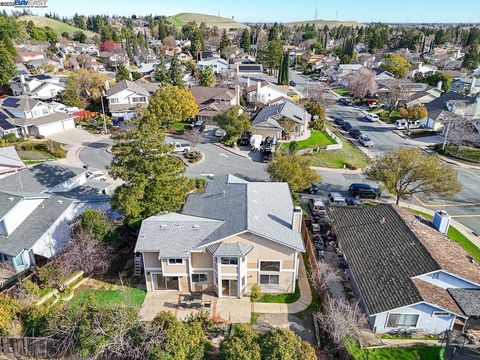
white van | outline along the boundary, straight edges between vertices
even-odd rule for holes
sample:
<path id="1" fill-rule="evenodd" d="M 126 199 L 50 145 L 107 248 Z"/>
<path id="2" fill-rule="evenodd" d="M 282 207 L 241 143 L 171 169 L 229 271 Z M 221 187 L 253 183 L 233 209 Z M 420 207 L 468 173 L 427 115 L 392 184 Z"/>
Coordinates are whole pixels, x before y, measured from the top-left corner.
<path id="1" fill-rule="evenodd" d="M 417 120 L 413 122 L 410 123 L 410 125 L 408 125 L 408 121 L 405 119 L 400 119 L 396 121 L 395 125 L 397 130 L 403 130 L 408 128 L 411 129 L 417 129 L 422 127 L 424 125 Z"/>

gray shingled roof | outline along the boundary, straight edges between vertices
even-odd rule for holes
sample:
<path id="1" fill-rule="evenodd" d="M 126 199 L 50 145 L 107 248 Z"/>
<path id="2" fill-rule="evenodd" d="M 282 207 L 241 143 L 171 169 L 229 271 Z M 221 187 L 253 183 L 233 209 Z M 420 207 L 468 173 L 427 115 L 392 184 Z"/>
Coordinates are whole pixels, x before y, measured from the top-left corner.
<path id="1" fill-rule="evenodd" d="M 334 221 L 333 227 L 338 239 L 370 314 L 375 314 L 419 302 L 423 300 L 411 279 L 413 277 L 440 269 L 439 265 L 391 205 L 380 204 L 375 206 L 365 207 L 331 207 L 327 209 L 328 217 Z"/>
<path id="2" fill-rule="evenodd" d="M 107 91 L 107 96 L 111 96 L 116 94 L 123 90 L 127 89 L 139 94 L 146 96 L 150 96 L 150 94 L 148 90 L 143 87 L 139 84 L 128 80 L 123 80 L 119 82 L 114 86 L 108 90 Z"/>
<path id="3" fill-rule="evenodd" d="M 480 289 L 470 289 L 452 288 L 447 290 L 458 305 L 467 316 L 480 317 Z"/>
<path id="4" fill-rule="evenodd" d="M 17 168 L 21 168 L 25 167 L 25 165 L 18 155 L 17 151 L 16 151 L 14 146 L 8 146 L 6 147 L 0 148 L 0 167 L 4 166 L 7 167 Z"/>
<path id="5" fill-rule="evenodd" d="M 68 208 L 73 203 L 71 201 L 59 196 L 52 196 L 43 201 L 9 236 L 0 236 L 0 253 L 6 254 L 10 256 L 16 256 L 24 249 L 30 249 L 40 238 L 58 219 Z"/>
<path id="6" fill-rule="evenodd" d="M 6 98 L 2 101 L 2 106 L 7 107 L 13 108 L 21 112 L 29 111 L 35 107 L 40 101 L 26 96 L 10 96 Z"/>
<path id="7" fill-rule="evenodd" d="M 242 257 L 247 255 L 253 248 L 253 246 L 237 242 L 235 243 L 225 243 L 221 242 L 210 245 L 206 248 L 208 252 L 215 256 L 240 256 Z"/>
<path id="8" fill-rule="evenodd" d="M 446 103 L 450 101 L 465 101 L 470 104 L 472 104 L 477 100 L 473 97 L 470 97 L 457 92 L 448 91 L 436 99 L 426 104 L 426 108 L 429 114 L 429 118 L 433 119 L 437 119 L 441 115 L 443 111 L 448 111 L 446 107 Z"/>
<path id="9" fill-rule="evenodd" d="M 0 192 L 0 220 L 12 209 L 21 201 L 22 197 Z"/>
<path id="10" fill-rule="evenodd" d="M 311 115 L 307 113 L 304 109 L 296 105 L 289 101 L 285 100 L 285 101 L 263 108 L 255 118 L 253 122 L 253 126 L 265 126 L 278 128 L 282 128 L 278 122 L 283 116 L 293 121 L 298 124 L 304 124 L 310 119 Z"/>

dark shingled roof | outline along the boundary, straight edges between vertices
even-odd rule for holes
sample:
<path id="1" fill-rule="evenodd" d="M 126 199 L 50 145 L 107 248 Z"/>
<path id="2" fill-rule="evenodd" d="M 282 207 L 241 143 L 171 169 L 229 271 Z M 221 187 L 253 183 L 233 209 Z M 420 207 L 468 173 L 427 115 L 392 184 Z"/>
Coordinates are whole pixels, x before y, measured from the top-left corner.
<path id="1" fill-rule="evenodd" d="M 333 227 L 368 310 L 371 315 L 419 302 L 423 300 L 418 290 L 410 278 L 440 269 L 438 264 L 400 216 L 392 205 L 381 204 L 376 206 L 364 207 L 328 207 L 328 217 L 334 220 Z"/>
<path id="2" fill-rule="evenodd" d="M 467 316 L 480 317 L 480 289 L 452 288 L 447 290 L 453 298 L 458 305 Z"/>
<path id="3" fill-rule="evenodd" d="M 457 92 L 450 91 L 445 93 L 441 96 L 434 100 L 426 104 L 426 108 L 429 114 L 429 118 L 436 119 L 443 111 L 447 111 L 446 103 L 450 101 L 465 101 L 471 104 L 475 103 L 475 98 L 467 96 Z"/>

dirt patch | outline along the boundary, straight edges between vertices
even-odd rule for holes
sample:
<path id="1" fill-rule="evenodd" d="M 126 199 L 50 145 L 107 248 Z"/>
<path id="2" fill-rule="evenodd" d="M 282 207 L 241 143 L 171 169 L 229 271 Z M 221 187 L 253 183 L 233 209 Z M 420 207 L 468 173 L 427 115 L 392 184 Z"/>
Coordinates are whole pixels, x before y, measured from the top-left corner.
<path id="1" fill-rule="evenodd" d="M 311 316 L 307 316 L 303 319 L 294 314 L 262 314 L 257 318 L 257 322 L 253 326 L 254 329 L 261 332 L 265 332 L 277 328 L 287 328 L 293 331 L 304 340 L 314 344 L 315 342 L 315 336 L 313 324 L 313 320 Z"/>

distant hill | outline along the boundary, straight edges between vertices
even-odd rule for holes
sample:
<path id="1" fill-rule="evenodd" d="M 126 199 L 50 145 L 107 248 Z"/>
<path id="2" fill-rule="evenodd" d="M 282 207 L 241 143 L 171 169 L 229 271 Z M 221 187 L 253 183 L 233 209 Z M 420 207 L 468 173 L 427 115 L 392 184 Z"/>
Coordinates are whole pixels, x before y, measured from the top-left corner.
<path id="1" fill-rule="evenodd" d="M 233 28 L 240 29 L 247 28 L 247 26 L 232 19 L 211 15 L 202 14 L 194 13 L 179 13 L 169 18 L 174 26 L 181 27 L 189 22 L 194 21 L 199 25 L 201 22 L 205 22 L 208 27 L 212 27 L 216 26 L 221 29 L 226 29 Z"/>
<path id="2" fill-rule="evenodd" d="M 19 21 L 33 21 L 36 27 L 45 27 L 47 26 L 51 28 L 60 35 L 63 32 L 67 32 L 71 35 L 77 31 L 82 31 L 89 37 L 93 37 L 96 33 L 86 30 L 82 30 L 78 28 L 54 19 L 48 18 L 41 16 L 26 15 L 19 17 Z"/>
<path id="3" fill-rule="evenodd" d="M 315 23 L 317 27 L 324 27 L 326 24 L 329 28 L 333 27 L 337 27 L 341 25 L 344 26 L 364 26 L 364 24 L 354 21 L 347 21 L 327 20 L 323 20 L 319 19 L 321 20 L 311 20 L 303 21 L 289 22 L 285 24 L 288 26 L 303 25 L 307 23 L 312 24 L 310 23 Z"/>

